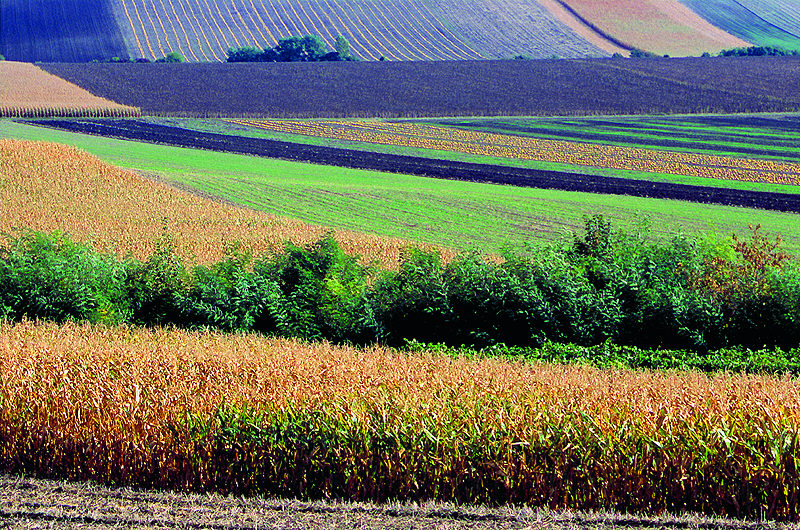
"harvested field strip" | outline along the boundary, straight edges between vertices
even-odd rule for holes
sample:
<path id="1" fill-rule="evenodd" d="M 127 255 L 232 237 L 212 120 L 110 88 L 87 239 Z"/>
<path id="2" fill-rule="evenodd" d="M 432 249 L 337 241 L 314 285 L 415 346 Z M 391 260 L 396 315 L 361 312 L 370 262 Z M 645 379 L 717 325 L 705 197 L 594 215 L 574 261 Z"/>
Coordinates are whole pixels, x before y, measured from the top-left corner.
<path id="1" fill-rule="evenodd" d="M 298 221 L 226 205 L 179 191 L 110 165 L 74 148 L 58 144 L 0 139 L 0 202 L 3 206 L 3 214 L 0 218 L 0 233 L 7 233 L 18 227 L 48 232 L 55 230 L 68 232 L 78 240 L 93 241 L 96 245 L 139 257 L 150 256 L 165 230 L 172 235 L 178 251 L 183 257 L 205 263 L 219 260 L 226 244 L 238 242 L 255 253 L 280 248 L 286 240 L 304 243 L 317 240 L 327 229 Z M 379 261 L 390 267 L 397 266 L 401 249 L 408 243 L 402 240 L 343 231 L 338 231 L 336 237 L 348 252 Z"/>
<path id="2" fill-rule="evenodd" d="M 550 140 L 458 129 L 421 124 L 366 121 L 274 121 L 230 120 L 232 123 L 281 132 L 361 142 L 455 151 L 473 154 L 573 164 L 618 169 L 694 176 L 708 178 L 794 185 L 800 184 L 800 164 L 751 159 L 736 159 L 707 155 L 649 150 L 634 148 Z"/>
<path id="3" fill-rule="evenodd" d="M 518 503 L 555 508 L 614 508 L 627 511 L 680 511 L 797 520 L 800 489 L 800 384 L 793 378 L 601 370 L 579 366 L 533 365 L 488 359 L 475 360 L 405 354 L 379 347 L 359 349 L 241 335 L 23 322 L 0 326 L 0 470 L 153 487 L 287 496 L 422 500 L 428 498 L 465 502 Z"/>
<path id="4" fill-rule="evenodd" d="M 45 117 L 66 116 L 119 117 L 140 115 L 139 109 L 123 105 L 98 97 L 75 85 L 46 72 L 32 64 L 7 61 L 0 61 L 0 117 Z"/>
<path id="5" fill-rule="evenodd" d="M 48 120 L 30 123 L 72 131 L 186 147 L 233 152 L 353 168 L 384 171 L 437 178 L 538 188 L 676 199 L 697 202 L 768 209 L 787 212 L 800 212 L 800 195 L 791 193 L 779 193 L 743 190 L 598 176 L 587 174 L 533 169 L 395 155 L 291 143 L 279 141 L 200 132 L 132 120 Z"/>

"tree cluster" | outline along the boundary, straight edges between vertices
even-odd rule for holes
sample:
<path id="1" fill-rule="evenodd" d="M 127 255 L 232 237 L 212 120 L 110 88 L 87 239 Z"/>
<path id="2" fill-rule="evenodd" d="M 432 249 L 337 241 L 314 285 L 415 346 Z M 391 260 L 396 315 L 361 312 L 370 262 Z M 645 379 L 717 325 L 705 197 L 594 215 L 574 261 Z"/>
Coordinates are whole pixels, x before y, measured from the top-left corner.
<path id="1" fill-rule="evenodd" d="M 789 50 L 785 48 L 776 46 L 752 46 L 750 47 L 742 47 L 729 49 L 720 51 L 718 56 L 733 56 L 737 57 L 758 56 L 796 56 L 800 55 L 800 51 L 796 50 Z"/>
<path id="2" fill-rule="evenodd" d="M 260 49 L 255 47 L 242 47 L 229 49 L 228 53 L 227 62 L 307 62 L 330 61 L 349 61 L 358 60 L 351 53 L 349 42 L 344 36 L 340 35 L 336 38 L 335 50 L 329 52 L 325 43 L 317 35 L 307 35 L 303 37 L 296 36 L 280 39 L 277 45 L 271 48 Z"/>

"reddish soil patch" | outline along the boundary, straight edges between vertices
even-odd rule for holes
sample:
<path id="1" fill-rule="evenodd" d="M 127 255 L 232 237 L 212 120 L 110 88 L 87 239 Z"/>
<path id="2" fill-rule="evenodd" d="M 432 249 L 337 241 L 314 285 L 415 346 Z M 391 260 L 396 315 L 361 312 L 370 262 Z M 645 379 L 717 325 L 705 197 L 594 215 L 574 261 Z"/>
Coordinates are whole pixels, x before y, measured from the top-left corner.
<path id="1" fill-rule="evenodd" d="M 712 25 L 687 7 L 675 0 L 558 0 L 568 6 L 586 20 L 604 32 L 631 46 L 661 54 L 667 54 L 675 56 L 699 55 L 706 51 L 713 53 L 726 48 L 748 46 L 748 43 Z"/>

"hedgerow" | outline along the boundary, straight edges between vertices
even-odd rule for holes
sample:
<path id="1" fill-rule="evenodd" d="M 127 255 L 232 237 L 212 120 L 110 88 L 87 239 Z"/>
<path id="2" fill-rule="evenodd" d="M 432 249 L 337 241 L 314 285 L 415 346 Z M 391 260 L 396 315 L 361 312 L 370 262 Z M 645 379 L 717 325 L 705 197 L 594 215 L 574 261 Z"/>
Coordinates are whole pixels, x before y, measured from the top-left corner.
<path id="1" fill-rule="evenodd" d="M 258 332 L 275 335 L 361 344 L 377 342 L 399 347 L 411 341 L 478 348 L 534 348 L 557 343 L 588 347 L 611 344 L 627 347 L 694 352 L 706 357 L 721 349 L 790 351 L 800 345 L 800 269 L 780 248 L 780 238 L 771 240 L 756 227 L 749 239 L 675 236 L 668 244 L 651 241 L 646 235 L 617 231 L 601 216 L 587 218 L 584 232 L 566 243 L 513 250 L 494 260 L 469 252 L 445 264 L 437 252 L 408 247 L 396 272 L 364 265 L 343 251 L 330 235 L 306 247 L 287 244 L 283 251 L 255 257 L 232 245 L 222 260 L 212 265 L 189 267 L 177 256 L 168 235 L 147 261 L 100 252 L 61 233 L 46 234 L 26 231 L 10 236 L 0 250 L 0 316 L 10 319 L 86 320 Z M 624 354 L 625 364 L 641 364 L 640 354 Z"/>

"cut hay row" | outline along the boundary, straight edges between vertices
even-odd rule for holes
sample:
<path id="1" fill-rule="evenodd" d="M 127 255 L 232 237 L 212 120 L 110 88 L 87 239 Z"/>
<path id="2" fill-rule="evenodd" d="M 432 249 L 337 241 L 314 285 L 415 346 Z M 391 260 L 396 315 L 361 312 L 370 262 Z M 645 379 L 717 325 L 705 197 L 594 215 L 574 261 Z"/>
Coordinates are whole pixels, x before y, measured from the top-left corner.
<path id="1" fill-rule="evenodd" d="M 226 245 L 238 242 L 256 254 L 281 247 L 286 241 L 302 244 L 317 240 L 326 233 L 326 228 L 223 204 L 183 192 L 105 163 L 77 149 L 59 144 L 0 139 L 0 202 L 3 206 L 3 214 L 0 218 L 0 233 L 7 233 L 18 227 L 47 232 L 57 230 L 71 234 L 77 240 L 92 241 L 98 246 L 143 259 L 153 253 L 165 230 L 173 237 L 179 254 L 200 263 L 207 263 L 219 260 Z M 347 252 L 393 267 L 398 263 L 401 249 L 409 243 L 402 240 L 338 230 L 336 238 Z"/>
<path id="2" fill-rule="evenodd" d="M 77 86 L 42 70 L 33 64 L 8 61 L 0 61 L 0 117 L 126 117 L 141 115 L 139 108 L 118 104 L 106 99 L 100 98 Z"/>
<path id="3" fill-rule="evenodd" d="M 800 164 L 754 159 L 733 158 L 693 153 L 683 153 L 627 147 L 552 140 L 466 130 L 415 123 L 401 123 L 366 121 L 272 121 L 228 120 L 233 123 L 277 132 L 368 143 L 460 152 L 479 155 L 551 162 L 654 173 L 662 173 L 747 182 L 800 185 Z"/>
<path id="4" fill-rule="evenodd" d="M 0 325 L 0 470 L 72 479 L 93 479 L 111 483 L 285 496 L 420 500 L 432 498 L 465 502 L 518 503 L 555 508 L 614 508 L 621 511 L 694 512 L 796 520 L 800 512 L 800 386 L 795 378 L 752 375 L 635 372 L 575 366 L 541 365 L 405 354 L 379 347 L 360 349 L 241 335 L 23 322 Z"/>

